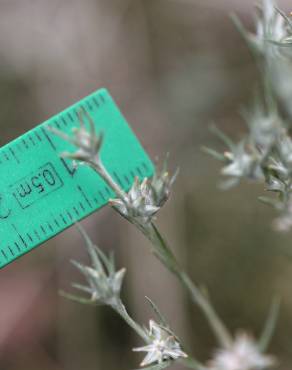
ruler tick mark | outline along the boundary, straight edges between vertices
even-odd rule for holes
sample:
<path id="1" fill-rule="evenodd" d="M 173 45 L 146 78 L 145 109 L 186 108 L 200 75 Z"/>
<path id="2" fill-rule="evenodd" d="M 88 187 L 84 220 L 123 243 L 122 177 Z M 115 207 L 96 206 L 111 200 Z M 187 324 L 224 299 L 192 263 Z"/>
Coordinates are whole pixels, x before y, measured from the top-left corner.
<path id="1" fill-rule="evenodd" d="M 79 204 L 81 209 L 85 212 L 85 208 L 80 200 Z"/>
<path id="2" fill-rule="evenodd" d="M 29 139 L 33 146 L 35 146 L 35 143 L 32 136 L 30 135 L 29 134 Z"/>
<path id="3" fill-rule="evenodd" d="M 59 228 L 60 228 L 60 225 L 56 218 L 54 220 L 55 225 Z"/>
<path id="4" fill-rule="evenodd" d="M 129 179 L 127 175 L 124 175 L 124 179 L 125 179 L 128 185 L 130 185 L 131 184 Z"/>
<path id="5" fill-rule="evenodd" d="M 100 106 L 99 103 L 95 97 L 91 98 L 93 99 L 93 101 L 97 108 L 101 107 Z"/>
<path id="6" fill-rule="evenodd" d="M 54 143 L 52 141 L 47 133 L 45 128 L 43 126 L 41 129 L 43 133 L 43 134 L 47 140 L 48 142 L 55 151 L 56 151 L 56 147 Z"/>
<path id="7" fill-rule="evenodd" d="M 69 210 L 66 210 L 66 212 L 71 221 L 73 221 L 73 218 Z"/>
<path id="8" fill-rule="evenodd" d="M 80 185 L 77 185 L 77 188 L 83 197 L 86 202 L 91 209 L 92 207 L 92 205 L 86 194 L 83 189 L 82 189 Z"/>
<path id="9" fill-rule="evenodd" d="M 103 200 L 105 200 L 106 199 L 102 191 L 100 190 L 98 191 Z"/>
<path id="10" fill-rule="evenodd" d="M 4 259 L 7 259 L 7 256 L 4 250 L 1 249 L 1 251 L 2 255 L 6 258 Z"/>
<path id="11" fill-rule="evenodd" d="M 41 239 L 37 231 L 38 230 L 34 230 L 34 234 L 35 234 L 38 240 L 42 240 Z"/>
<path id="12" fill-rule="evenodd" d="M 103 94 L 100 94 L 100 100 L 101 100 L 103 104 L 107 101 L 106 100 Z"/>
<path id="13" fill-rule="evenodd" d="M 5 156 L 6 161 L 9 161 L 9 158 L 6 152 L 3 152 L 4 158 Z"/>
<path id="14" fill-rule="evenodd" d="M 42 142 L 42 139 L 40 135 L 39 135 L 37 130 L 35 130 L 35 132 L 34 132 L 36 137 L 39 142 Z"/>
<path id="15" fill-rule="evenodd" d="M 44 225 L 40 225 L 40 229 L 41 229 L 44 235 L 48 234 L 47 233 L 43 226 Z"/>
<path id="16" fill-rule="evenodd" d="M 67 225 L 67 222 L 64 217 L 63 214 L 60 214 L 60 216 L 64 224 Z"/>
<path id="17" fill-rule="evenodd" d="M 74 205 L 73 209 L 77 217 L 79 217 L 79 213 L 76 207 Z"/>
<path id="18" fill-rule="evenodd" d="M 26 149 L 28 149 L 29 148 L 27 143 L 25 139 L 23 137 L 22 142 L 23 144 Z"/>
<path id="19" fill-rule="evenodd" d="M 27 232 L 27 236 L 31 243 L 32 241 L 33 243 L 33 240 L 30 234 L 28 233 Z"/>
<path id="20" fill-rule="evenodd" d="M 137 173 L 142 177 L 143 177 L 143 175 L 141 170 L 137 165 L 136 169 Z"/>
<path id="21" fill-rule="evenodd" d="M 14 151 L 12 147 L 9 147 L 9 150 L 13 157 L 16 161 L 18 164 L 19 162 L 19 160 Z"/>
<path id="22" fill-rule="evenodd" d="M 17 242 L 15 240 L 14 244 L 19 252 L 21 252 L 21 249 Z"/>
<path id="23" fill-rule="evenodd" d="M 27 248 L 27 244 L 25 240 L 18 230 L 14 224 L 11 224 L 12 227 L 15 231 L 21 241 L 23 245 Z"/>
<path id="24" fill-rule="evenodd" d="M 69 118 L 72 123 L 74 122 L 74 120 L 71 114 L 69 113 L 67 114 Z"/>
<path id="25" fill-rule="evenodd" d="M 119 184 L 121 186 L 123 186 L 122 182 L 120 178 L 116 172 L 114 170 L 113 174 L 116 180 Z"/>
<path id="26" fill-rule="evenodd" d="M 14 253 L 10 246 L 8 246 L 8 248 L 12 256 L 14 256 Z"/>
<path id="27" fill-rule="evenodd" d="M 64 126 L 67 126 L 67 122 L 65 121 L 64 117 L 61 117 L 62 123 L 63 121 Z"/>

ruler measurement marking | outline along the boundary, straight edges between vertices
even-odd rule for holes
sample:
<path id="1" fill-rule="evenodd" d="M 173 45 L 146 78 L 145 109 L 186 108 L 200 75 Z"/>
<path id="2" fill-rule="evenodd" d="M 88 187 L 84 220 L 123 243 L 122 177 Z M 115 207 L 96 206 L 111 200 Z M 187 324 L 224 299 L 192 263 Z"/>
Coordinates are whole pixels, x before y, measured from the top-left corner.
<path id="1" fill-rule="evenodd" d="M 69 210 L 66 210 L 66 212 L 70 220 L 73 221 L 74 219 L 71 214 Z"/>
<path id="2" fill-rule="evenodd" d="M 106 192 L 107 192 L 108 196 L 111 196 L 111 193 L 108 187 L 106 186 L 104 187 Z"/>
<path id="3" fill-rule="evenodd" d="M 8 244 L 8 248 L 12 256 L 14 256 L 15 255 L 13 251 L 9 245 Z"/>
<path id="4" fill-rule="evenodd" d="M 44 235 L 47 235 L 47 233 L 43 225 L 40 225 L 40 228 Z"/>
<path id="5" fill-rule="evenodd" d="M 41 137 L 38 133 L 38 129 L 37 128 L 34 132 L 35 136 L 39 142 L 42 142 L 42 138 Z"/>
<path id="6" fill-rule="evenodd" d="M 63 214 L 61 212 L 60 216 L 64 224 L 67 225 L 67 223 L 66 219 L 65 219 Z"/>
<path id="7" fill-rule="evenodd" d="M 102 191 L 100 190 L 98 191 L 103 200 L 105 200 L 106 199 Z"/>
<path id="8" fill-rule="evenodd" d="M 25 139 L 23 138 L 22 137 L 22 142 L 25 148 L 25 149 L 29 149 L 29 147 Z"/>
<path id="9" fill-rule="evenodd" d="M 1 252 L 5 259 L 7 260 L 7 256 L 4 250 L 2 249 L 1 248 Z"/>
<path id="10" fill-rule="evenodd" d="M 92 205 L 89 199 L 84 191 L 79 184 L 78 186 L 77 184 L 77 188 L 86 202 L 91 209 L 92 207 Z"/>
<path id="11" fill-rule="evenodd" d="M 71 114 L 70 113 L 69 111 L 67 114 L 71 122 L 74 123 L 74 120 Z"/>
<path id="12" fill-rule="evenodd" d="M 27 232 L 27 236 L 31 243 L 33 242 L 33 240 L 30 234 L 28 233 Z"/>
<path id="13" fill-rule="evenodd" d="M 88 101 L 86 102 L 89 109 L 90 110 L 92 111 L 93 109 L 92 104 L 91 106 L 90 101 Z"/>
<path id="14" fill-rule="evenodd" d="M 54 124 L 58 127 L 56 128 L 61 129 L 61 127 L 58 121 L 56 120 L 55 119 Z"/>
<path id="15" fill-rule="evenodd" d="M 85 212 L 85 207 L 84 207 L 82 202 L 80 200 L 79 205 L 83 212 Z"/>
<path id="16" fill-rule="evenodd" d="M 39 235 L 37 230 L 34 229 L 34 233 L 39 241 L 40 239 L 41 241 L 40 235 Z"/>
<path id="17" fill-rule="evenodd" d="M 101 108 L 100 107 L 99 103 L 95 97 L 92 98 L 92 99 L 97 108 Z"/>
<path id="18" fill-rule="evenodd" d="M 62 123 L 63 121 L 64 126 L 67 126 L 67 123 L 63 116 L 61 118 Z"/>
<path id="19" fill-rule="evenodd" d="M 49 222 L 47 222 L 48 227 L 52 233 L 54 231 L 53 228 Z"/>
<path id="20" fill-rule="evenodd" d="M 9 161 L 9 158 L 6 152 L 3 152 L 3 155 L 6 161 Z"/>
<path id="21" fill-rule="evenodd" d="M 131 185 L 131 183 L 127 175 L 125 173 L 124 176 L 123 176 L 126 181 L 128 185 Z"/>
<path id="22" fill-rule="evenodd" d="M 32 136 L 30 134 L 28 137 L 33 146 L 35 146 L 36 143 L 34 141 Z"/>
<path id="23" fill-rule="evenodd" d="M 116 174 L 118 173 L 114 171 L 113 174 L 116 180 L 119 184 L 121 186 L 123 186 L 123 184 L 118 174 Z"/>
<path id="24" fill-rule="evenodd" d="M 50 145 L 54 150 L 55 152 L 57 149 L 55 145 L 52 141 L 48 134 L 47 133 L 45 128 L 43 126 L 41 129 L 43 133 L 43 134 Z"/>
<path id="25" fill-rule="evenodd" d="M 136 169 L 137 173 L 142 177 L 143 177 L 143 175 L 139 167 L 137 165 Z"/>
<path id="26" fill-rule="evenodd" d="M 15 231 L 21 241 L 23 245 L 27 248 L 28 246 L 25 240 L 18 230 L 14 224 L 11 224 L 12 227 Z"/>
<path id="27" fill-rule="evenodd" d="M 77 217 L 79 217 L 80 214 L 79 213 L 76 207 L 74 205 L 73 209 Z"/>
<path id="28" fill-rule="evenodd" d="M 9 150 L 10 152 L 17 163 L 20 163 L 18 158 L 15 153 L 12 147 L 10 145 Z"/>
<path id="29" fill-rule="evenodd" d="M 14 244 L 16 247 L 19 253 L 20 251 L 21 253 L 21 249 L 17 242 L 15 240 Z"/>
<path id="30" fill-rule="evenodd" d="M 53 220 L 55 224 L 57 227 L 58 228 L 60 228 L 60 225 L 56 218 L 53 219 Z"/>

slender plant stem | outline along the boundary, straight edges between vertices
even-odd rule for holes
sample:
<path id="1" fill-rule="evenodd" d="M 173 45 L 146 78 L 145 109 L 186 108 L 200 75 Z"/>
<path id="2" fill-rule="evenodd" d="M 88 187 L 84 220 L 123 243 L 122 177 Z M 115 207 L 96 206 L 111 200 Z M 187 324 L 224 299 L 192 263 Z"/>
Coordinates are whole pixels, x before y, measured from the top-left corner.
<path id="1" fill-rule="evenodd" d="M 124 305 L 120 299 L 115 305 L 112 305 L 112 307 L 125 321 L 146 343 L 150 343 L 151 341 L 149 337 L 145 331 L 139 324 L 134 321 L 128 313 Z"/>
<path id="2" fill-rule="evenodd" d="M 165 267 L 175 274 L 181 283 L 190 294 L 193 301 L 202 311 L 206 317 L 219 343 L 226 348 L 230 346 L 232 342 L 232 337 L 214 309 L 208 300 L 187 274 L 181 267 L 165 240 L 161 235 L 159 231 L 155 225 L 152 222 L 143 233 L 151 243 L 156 244 L 158 251 L 164 251 L 157 256 L 161 260 Z M 157 255 L 156 249 L 154 251 Z"/>
<path id="3" fill-rule="evenodd" d="M 109 173 L 99 157 L 99 156 L 93 161 L 88 163 L 103 179 L 110 187 L 123 202 L 126 203 L 128 199 L 127 195 L 114 179 L 112 177 Z"/>

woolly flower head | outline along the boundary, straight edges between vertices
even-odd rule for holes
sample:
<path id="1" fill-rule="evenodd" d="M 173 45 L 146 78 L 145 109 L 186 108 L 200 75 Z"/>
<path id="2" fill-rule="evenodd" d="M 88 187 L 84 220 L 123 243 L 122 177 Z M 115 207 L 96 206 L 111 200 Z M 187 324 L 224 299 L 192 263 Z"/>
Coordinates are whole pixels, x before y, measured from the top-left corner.
<path id="1" fill-rule="evenodd" d="M 217 351 L 214 356 L 210 363 L 209 370 L 260 370 L 268 368 L 272 366 L 275 362 L 274 358 L 265 354 L 261 353 L 258 347 L 253 338 L 245 333 L 241 333 L 236 336 L 230 348 L 226 349 L 222 349 Z"/>
<path id="2" fill-rule="evenodd" d="M 113 199 L 111 202 L 112 206 L 122 215 L 131 221 L 144 225 L 149 223 L 164 204 L 169 197 L 171 189 L 177 175 L 169 176 L 165 163 L 161 171 L 157 171 L 152 179 L 145 178 L 142 182 L 139 178 L 135 178 L 134 182 L 125 199 Z"/>
<path id="3" fill-rule="evenodd" d="M 167 329 L 159 325 L 154 321 L 150 319 L 149 327 L 150 325 L 149 334 L 149 338 L 151 339 L 151 343 L 145 346 L 133 349 L 134 351 L 141 352 L 148 352 L 141 364 L 141 366 L 144 366 L 157 363 L 160 364 L 164 361 L 171 360 L 175 360 L 182 357 L 187 357 L 186 353 L 182 351 L 180 344 L 176 337 Z"/>

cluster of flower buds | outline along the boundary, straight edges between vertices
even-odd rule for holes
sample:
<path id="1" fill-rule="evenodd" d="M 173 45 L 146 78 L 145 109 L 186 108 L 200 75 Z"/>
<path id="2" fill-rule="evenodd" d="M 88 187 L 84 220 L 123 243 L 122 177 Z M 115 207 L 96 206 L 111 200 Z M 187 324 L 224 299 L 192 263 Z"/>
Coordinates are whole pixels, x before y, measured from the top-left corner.
<path id="1" fill-rule="evenodd" d="M 126 271 L 124 268 L 116 272 L 113 256 L 109 257 L 104 254 L 96 245 L 94 245 L 84 230 L 79 225 L 79 229 L 84 238 L 88 253 L 90 257 L 91 266 L 87 266 L 75 261 L 72 262 L 84 276 L 88 284 L 89 285 L 72 284 L 73 287 L 91 295 L 90 299 L 86 301 L 82 298 L 65 294 L 70 298 L 80 301 L 85 301 L 86 303 L 101 304 L 115 306 L 119 302 L 122 283 Z"/>
<path id="2" fill-rule="evenodd" d="M 169 197 L 171 188 L 175 180 L 177 173 L 173 176 L 170 177 L 165 164 L 162 170 L 156 172 L 152 179 L 145 178 L 142 182 L 137 177 L 127 195 L 126 199 L 119 198 L 111 200 L 111 205 L 124 217 L 130 221 L 141 225 L 145 225 L 149 223 L 164 204 Z"/>

